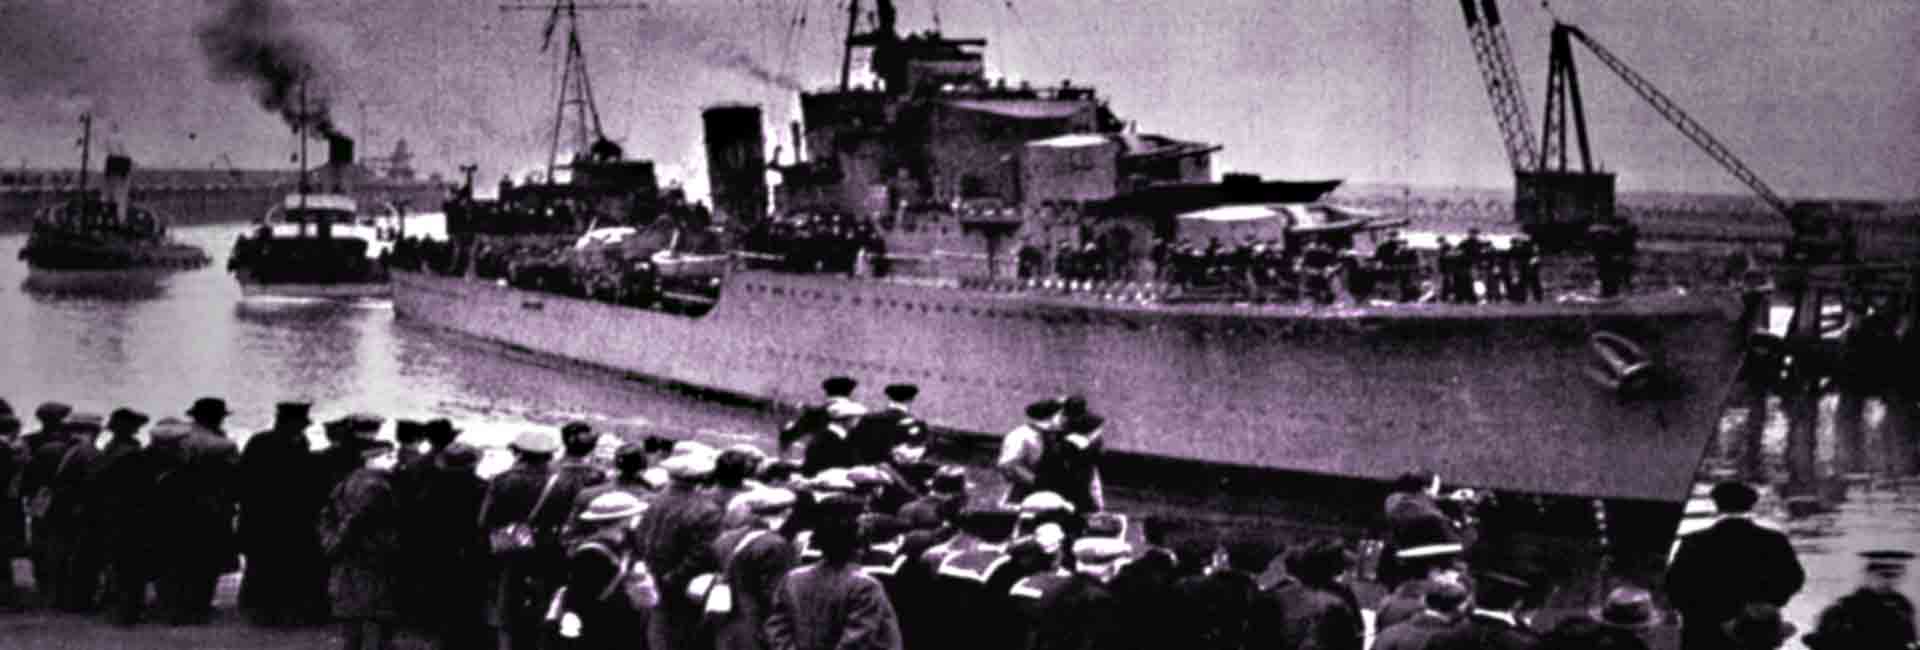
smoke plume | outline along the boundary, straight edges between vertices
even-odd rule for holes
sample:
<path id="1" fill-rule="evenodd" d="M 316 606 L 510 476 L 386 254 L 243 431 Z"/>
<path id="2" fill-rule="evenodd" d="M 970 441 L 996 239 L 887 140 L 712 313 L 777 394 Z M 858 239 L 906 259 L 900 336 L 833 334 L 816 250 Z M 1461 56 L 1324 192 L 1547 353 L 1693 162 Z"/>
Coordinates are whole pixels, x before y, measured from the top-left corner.
<path id="1" fill-rule="evenodd" d="M 229 0 L 221 11 L 201 24 L 197 30 L 198 42 L 206 56 L 215 81 L 251 84 L 262 107 L 281 116 L 290 127 L 331 138 L 340 135 L 328 110 L 327 91 L 318 81 L 319 61 L 307 37 L 293 27 L 285 9 L 274 0 Z M 301 106 L 304 93 L 306 107 Z"/>
<path id="2" fill-rule="evenodd" d="M 781 89 L 797 92 L 804 91 L 803 85 L 793 77 L 775 72 L 763 64 L 747 51 L 734 43 L 717 37 L 704 39 L 695 49 L 698 56 L 709 65 L 743 74 L 754 79 Z"/>

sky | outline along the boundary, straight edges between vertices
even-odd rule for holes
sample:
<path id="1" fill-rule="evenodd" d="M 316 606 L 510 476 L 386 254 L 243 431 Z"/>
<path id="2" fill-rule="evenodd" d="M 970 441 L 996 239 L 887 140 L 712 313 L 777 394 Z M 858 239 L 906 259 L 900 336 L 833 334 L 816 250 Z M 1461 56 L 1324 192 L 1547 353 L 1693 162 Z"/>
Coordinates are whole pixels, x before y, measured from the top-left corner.
<path id="1" fill-rule="evenodd" d="M 476 163 L 484 180 L 542 164 L 554 107 L 560 46 L 541 53 L 542 12 L 502 12 L 492 0 L 0 0 L 0 165 L 75 165 L 79 112 L 94 113 L 97 140 L 147 166 L 274 168 L 288 165 L 295 141 L 283 117 L 261 105 L 258 87 L 215 66 L 199 34 L 236 5 L 269 11 L 270 44 L 294 44 L 316 71 L 312 94 L 329 97 L 335 126 L 358 139 L 362 156 L 390 151 L 396 138 L 407 138 L 421 169 L 453 175 L 458 164 Z M 988 37 L 988 70 L 1009 78 L 1093 86 L 1138 130 L 1222 144 L 1215 169 L 1300 179 L 1334 178 L 1429 187 L 1510 188 L 1510 171 L 1457 3 L 1450 0 L 943 0 L 900 0 L 902 28 L 941 27 L 948 35 Z M 1555 17 L 1581 27 L 1676 101 L 1784 196 L 1920 198 L 1920 47 L 1920 3 L 1894 0 L 1556 0 L 1549 9 L 1532 0 L 1501 2 L 1533 129 L 1540 126 L 1550 29 Z M 582 33 L 604 128 L 635 157 L 655 159 L 664 173 L 702 192 L 698 109 L 719 102 L 757 102 L 768 109 L 770 146 L 785 145 L 797 89 L 835 82 L 846 0 L 654 0 L 643 10 L 583 12 Z M 1744 194 L 1744 188 L 1585 51 L 1575 52 L 1598 164 L 1619 174 L 1620 190 Z"/>

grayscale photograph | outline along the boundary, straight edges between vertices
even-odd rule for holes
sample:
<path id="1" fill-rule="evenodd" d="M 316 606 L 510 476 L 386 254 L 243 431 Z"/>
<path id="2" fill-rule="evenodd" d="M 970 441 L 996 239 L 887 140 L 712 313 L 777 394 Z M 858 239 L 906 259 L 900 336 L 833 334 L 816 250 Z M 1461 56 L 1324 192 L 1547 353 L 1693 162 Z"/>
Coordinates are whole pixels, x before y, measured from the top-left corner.
<path id="1" fill-rule="evenodd" d="M 1920 1 L 1882 0 L 0 0 L 0 649 L 39 650 L 1920 650 L 1912 568 L 1920 539 Z"/>

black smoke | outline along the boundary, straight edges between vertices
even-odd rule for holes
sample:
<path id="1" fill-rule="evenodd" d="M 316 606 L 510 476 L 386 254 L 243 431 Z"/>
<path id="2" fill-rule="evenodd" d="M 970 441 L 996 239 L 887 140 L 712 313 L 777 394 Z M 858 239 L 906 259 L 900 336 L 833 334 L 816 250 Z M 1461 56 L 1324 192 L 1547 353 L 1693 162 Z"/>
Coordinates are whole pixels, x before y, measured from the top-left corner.
<path id="1" fill-rule="evenodd" d="M 331 138 L 339 135 L 328 108 L 326 87 L 318 81 L 319 59 L 306 36 L 295 29 L 286 9 L 274 0 L 227 0 L 223 9 L 199 25 L 196 34 L 216 81 L 251 84 L 262 107 L 281 116 L 290 127 Z M 304 93 L 306 108 L 301 110 Z"/>

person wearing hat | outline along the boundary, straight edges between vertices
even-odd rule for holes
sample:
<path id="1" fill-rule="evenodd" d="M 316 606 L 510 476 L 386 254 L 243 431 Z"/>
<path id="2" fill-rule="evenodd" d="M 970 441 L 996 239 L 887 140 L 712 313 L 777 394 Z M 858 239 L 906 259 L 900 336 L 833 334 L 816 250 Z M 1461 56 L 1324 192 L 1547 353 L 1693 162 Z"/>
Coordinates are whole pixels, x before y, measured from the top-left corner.
<path id="1" fill-rule="evenodd" d="M 1216 563 L 1213 570 L 1180 578 L 1173 585 L 1179 615 L 1172 621 L 1178 645 L 1182 647 L 1248 647 L 1251 629 L 1248 624 L 1254 617 L 1260 588 L 1258 578 L 1274 555 L 1261 544 L 1237 541 L 1224 545 L 1225 563 Z M 1113 523 L 1101 522 L 1107 528 Z"/>
<path id="2" fill-rule="evenodd" d="M 583 489 L 576 499 L 573 513 L 576 519 L 580 513 L 584 512 L 592 500 L 602 495 L 614 492 L 626 493 L 645 503 L 651 500 L 656 493 L 655 486 L 644 476 L 649 467 L 649 457 L 643 444 L 625 443 L 614 453 L 614 475 L 611 481 Z"/>
<path id="3" fill-rule="evenodd" d="M 230 466 L 237 463 L 240 451 L 237 445 L 229 439 L 222 425 L 231 413 L 223 399 L 207 397 L 196 400 L 186 413 L 193 422 L 194 430 L 188 440 L 188 446 L 196 454 Z"/>
<path id="4" fill-rule="evenodd" d="M 802 463 L 802 472 L 810 475 L 828 467 L 844 467 L 856 464 L 855 452 L 848 441 L 851 423 L 867 413 L 865 407 L 850 397 L 858 383 L 849 377 L 837 376 L 822 381 L 822 388 L 826 395 L 825 402 L 804 407 L 796 418 L 785 423 L 778 433 L 778 444 L 781 457 L 789 457 L 796 443 L 803 445 L 799 453 Z M 837 420 L 840 430 L 833 431 Z"/>
<path id="5" fill-rule="evenodd" d="M 967 503 L 968 479 L 964 468 L 957 466 L 939 466 L 932 473 L 924 493 L 903 505 L 896 511 L 902 518 L 911 521 L 923 521 L 939 523 L 951 522 Z"/>
<path id="6" fill-rule="evenodd" d="M 341 621 L 346 650 L 379 649 L 389 647 L 399 615 L 400 530 L 405 516 L 390 478 L 398 459 L 396 444 L 389 441 L 355 437 L 347 447 L 362 460 L 362 465 L 334 488 L 318 519 L 319 546 L 329 565 L 329 591 L 332 617 Z"/>
<path id="7" fill-rule="evenodd" d="M 1423 609 L 1412 618 L 1379 628 L 1371 650 L 1432 650 L 1440 647 L 1437 643 L 1443 635 L 1459 627 L 1469 600 L 1469 592 L 1465 586 L 1454 583 L 1438 583 L 1424 591 L 1422 598 Z"/>
<path id="8" fill-rule="evenodd" d="M 634 546 L 655 576 L 662 597 L 648 621 L 647 647 L 653 650 L 693 650 L 710 646 L 709 628 L 700 624 L 705 604 L 689 595 L 689 586 L 695 576 L 715 572 L 718 562 L 710 543 L 720 532 L 724 513 L 700 487 L 714 471 L 715 461 L 710 454 L 689 453 L 671 457 L 660 464 L 669 476 L 669 485 L 656 497 L 633 534 Z"/>
<path id="9" fill-rule="evenodd" d="M 571 480 L 586 486 L 599 485 L 609 480 L 607 469 L 594 457 L 601 435 L 584 421 L 571 421 L 561 428 L 563 455 L 556 463 L 556 468 Z"/>
<path id="10" fill-rule="evenodd" d="M 45 517 L 47 508 L 52 505 L 52 478 L 58 467 L 67 461 L 67 452 L 74 450 L 63 424 L 73 408 L 61 402 L 46 402 L 37 407 L 34 414 L 40 427 L 21 438 L 23 450 L 19 456 L 18 495 L 23 507 L 22 536 L 27 540 L 35 587 L 43 601 L 54 582 L 54 559 L 49 555 L 50 523 Z"/>
<path id="11" fill-rule="evenodd" d="M 749 491 L 748 481 L 758 470 L 759 455 L 742 449 L 732 447 L 716 452 L 714 459 L 715 468 L 709 479 L 707 488 L 712 499 L 725 512 L 735 498 Z M 738 524 L 737 520 L 729 524 Z M 727 525 L 726 529 L 734 526 Z"/>
<path id="12" fill-rule="evenodd" d="M 779 488 L 763 488 L 741 493 L 736 500 L 750 517 L 743 525 L 720 535 L 713 542 L 710 550 L 719 560 L 718 573 L 731 592 L 732 610 L 716 621 L 714 647 L 720 650 L 764 650 L 768 648 L 763 630 L 779 583 L 798 562 L 798 550 L 780 532 L 793 512 L 798 496 L 793 491 Z"/>
<path id="13" fill-rule="evenodd" d="M 39 425 L 37 429 L 24 435 L 23 440 L 31 454 L 37 454 L 40 447 L 46 443 L 60 441 L 65 437 L 61 434 L 64 421 L 73 411 L 73 406 L 60 402 L 51 401 L 40 404 L 34 411 L 34 416 Z"/>
<path id="14" fill-rule="evenodd" d="M 919 499 L 929 492 L 931 478 L 939 465 L 924 460 L 929 446 L 925 426 L 906 426 L 890 434 L 894 441 L 893 447 L 888 451 L 884 460 L 873 466 L 887 476 L 887 481 L 875 496 L 874 506 L 877 511 L 897 514 L 906 504 Z"/>
<path id="15" fill-rule="evenodd" d="M 191 450 L 186 446 L 194 425 L 180 418 L 166 417 L 153 423 L 148 431 L 149 442 L 143 453 L 143 463 L 153 477 L 144 507 L 151 523 L 149 546 L 154 586 L 156 612 L 163 622 L 178 625 L 195 624 L 201 612 L 190 596 L 196 595 L 208 549 L 201 537 L 214 522 L 209 521 L 211 510 L 205 507 L 205 484 L 191 464 Z"/>
<path id="16" fill-rule="evenodd" d="M 146 531 L 143 509 L 139 506 L 146 489 L 141 457 L 142 444 L 136 436 L 149 419 L 145 414 L 121 407 L 111 413 L 106 423 L 111 438 L 87 466 L 82 508 L 84 520 L 80 544 L 69 582 L 89 600 L 101 590 L 103 576 L 114 575 L 117 589 L 110 596 L 115 600 L 131 600 L 123 594 L 138 593 L 143 601 L 145 596 L 143 576 L 147 569 L 136 551 L 143 547 Z M 115 616 L 117 624 L 134 622 Z M 82 601 L 89 610 L 95 603 Z M 131 591 L 137 584 L 139 592 Z"/>
<path id="17" fill-rule="evenodd" d="M 530 650 L 538 646 L 545 607 L 558 585 L 551 569 L 565 559 L 560 535 L 580 490 L 584 487 L 564 478 L 553 466 L 554 457 L 562 450 L 558 433 L 546 429 L 521 432 L 508 445 L 515 458 L 513 466 L 491 479 L 482 503 L 479 519 L 483 535 L 513 527 L 525 526 L 534 531 L 532 548 L 499 556 L 493 566 L 496 572 L 488 622 L 496 629 L 501 650 Z"/>
<path id="18" fill-rule="evenodd" d="M 1441 482 L 1439 475 L 1425 471 L 1415 471 L 1403 474 L 1395 480 L 1383 508 L 1387 536 L 1377 573 L 1380 581 L 1390 590 L 1398 587 L 1400 583 L 1421 577 L 1421 567 L 1403 567 L 1397 555 L 1400 549 L 1420 546 L 1461 542 L 1462 535 L 1454 520 L 1446 515 L 1438 503 Z"/>
<path id="19" fill-rule="evenodd" d="M 899 650 L 903 647 L 901 631 L 890 598 L 879 581 L 863 573 L 856 561 L 861 546 L 855 522 L 846 519 L 827 523 L 815 531 L 815 544 L 822 552 L 822 561 L 790 570 L 774 589 L 771 608 L 763 628 L 767 647 L 800 650 L 829 650 L 837 648 L 863 648 Z"/>
<path id="20" fill-rule="evenodd" d="M 928 427 L 911 413 L 911 404 L 918 395 L 919 388 L 912 384 L 892 384 L 885 387 L 884 392 L 889 401 L 887 406 L 860 419 L 851 436 L 856 462 L 865 465 L 885 463 L 890 457 L 895 447 L 908 438 L 918 439 L 924 447 Z"/>
<path id="21" fill-rule="evenodd" d="M 1681 617 L 1683 650 L 1724 647 L 1726 641 L 1721 628 L 1750 602 L 1760 602 L 1782 607 L 1803 587 L 1805 573 L 1785 533 L 1755 523 L 1751 513 L 1759 493 L 1744 483 L 1728 481 L 1716 485 L 1709 491 L 1719 518 L 1710 526 L 1682 537 L 1666 574 L 1665 591 L 1669 601 Z"/>
<path id="22" fill-rule="evenodd" d="M 1353 566 L 1353 556 L 1342 543 L 1334 540 L 1319 540 L 1291 550 L 1286 559 L 1286 567 L 1293 579 L 1270 591 L 1262 606 L 1264 611 L 1280 612 L 1272 632 L 1279 643 L 1263 647 L 1302 648 L 1308 647 L 1332 650 L 1359 650 L 1364 640 L 1364 626 L 1357 600 L 1343 578 Z"/>
<path id="23" fill-rule="evenodd" d="M 626 533 L 647 508 L 645 503 L 625 492 L 604 492 L 587 504 L 586 509 L 577 514 L 570 526 L 578 538 L 568 546 L 565 568 L 565 593 L 559 599 L 562 610 L 573 617 L 574 624 L 563 619 L 560 635 L 570 642 L 562 646 L 592 649 L 630 647 L 645 634 L 647 614 L 621 592 L 623 581 L 631 565 L 631 552 L 626 545 Z"/>
<path id="24" fill-rule="evenodd" d="M 34 482 L 32 493 L 24 480 L 22 491 L 35 496 L 28 509 L 34 517 L 32 533 L 41 553 L 35 557 L 36 585 L 44 602 L 64 611 L 83 612 L 93 608 L 94 592 L 81 583 L 86 554 L 85 546 L 92 536 L 82 515 L 88 490 L 88 468 L 99 455 L 96 440 L 104 425 L 104 418 L 92 413 L 72 413 L 62 421 L 60 439 L 43 445 L 29 468 L 44 479 Z M 45 572 L 45 582 L 40 582 L 41 570 Z"/>
<path id="25" fill-rule="evenodd" d="M 437 648 L 487 647 L 495 641 L 486 627 L 487 572 L 474 569 L 491 561 L 478 520 L 489 485 L 474 472 L 482 457 L 480 449 L 455 440 L 430 455 L 430 460 L 421 464 L 410 483 L 413 494 L 406 497 L 407 517 L 402 529 L 402 548 L 409 559 L 403 573 L 402 612 L 415 620 L 438 642 Z"/>
<path id="26" fill-rule="evenodd" d="M 1039 490 L 1038 483 L 1040 466 L 1046 449 L 1044 440 L 1047 433 L 1059 430 L 1062 426 L 1059 401 L 1048 399 L 1029 404 L 1025 410 L 1027 422 L 1011 430 L 1003 439 L 996 466 L 1008 484 L 1008 490 L 1001 503 L 1008 505 L 1020 503 L 1027 495 Z"/>
<path id="27" fill-rule="evenodd" d="M 1055 427 L 1042 432 L 1042 453 L 1035 468 L 1035 484 L 1037 489 L 1057 492 L 1069 500 L 1083 513 L 1097 512 L 1104 509 L 1104 496 L 1099 467 L 1104 448 L 1104 418 L 1088 409 L 1084 396 L 1072 395 L 1060 399 L 1060 410 Z"/>
<path id="28" fill-rule="evenodd" d="M 352 413 L 325 422 L 322 430 L 329 445 L 318 453 L 322 487 L 322 492 L 330 492 L 332 488 L 361 466 L 361 461 L 352 450 L 356 439 L 374 439 L 385 422 L 380 416 L 367 413 Z"/>
<path id="29" fill-rule="evenodd" d="M 1566 618 L 1544 635 L 1540 648 L 1617 648 L 1627 650 L 1648 650 L 1649 646 L 1643 635 L 1662 620 L 1649 592 L 1638 587 L 1624 586 L 1611 590 L 1602 605 L 1589 610 L 1585 616 L 1576 615 Z"/>
<path id="30" fill-rule="evenodd" d="M 1104 538 L 1085 538 L 1074 543 L 1071 550 L 1075 561 L 1074 573 L 1063 582 L 1042 595 L 1036 608 L 1037 618 L 1028 646 L 1034 650 L 1053 650 L 1123 646 L 1127 640 L 1117 637 L 1119 607 L 1109 585 L 1123 561 L 1132 551 L 1124 541 Z"/>
<path id="31" fill-rule="evenodd" d="M 1512 574 L 1494 571 L 1482 571 L 1474 574 L 1471 612 L 1461 624 L 1442 634 L 1435 640 L 1435 646 L 1441 650 L 1531 650 L 1539 646 L 1541 638 L 1518 613 L 1525 607 L 1532 585 L 1525 579 Z"/>
<path id="32" fill-rule="evenodd" d="M 1380 601 L 1376 616 L 1376 629 L 1384 629 L 1416 617 L 1427 608 L 1424 599 L 1425 593 L 1442 584 L 1464 584 L 1463 546 L 1457 543 L 1423 545 L 1400 549 L 1395 555 L 1399 565 L 1417 573 L 1418 578 L 1404 581 Z"/>
<path id="33" fill-rule="evenodd" d="M 1731 643 L 1728 647 L 1732 650 L 1776 650 L 1797 633 L 1798 629 L 1794 624 L 1785 620 L 1777 607 L 1763 603 L 1751 603 L 1742 610 L 1741 614 L 1730 620 L 1723 627 L 1723 632 Z"/>
<path id="34" fill-rule="evenodd" d="M 312 423 L 310 403 L 289 401 L 276 404 L 273 427 L 249 437 L 241 455 L 238 536 L 248 569 L 242 576 L 239 598 L 240 609 L 253 623 L 272 626 L 311 623 L 323 617 L 325 564 L 318 552 L 318 543 L 313 524 L 324 501 L 316 497 L 332 489 L 323 484 L 306 430 Z"/>
<path id="35" fill-rule="evenodd" d="M 1908 567 L 1915 557 L 1914 552 L 1902 550 L 1876 550 L 1860 553 L 1865 562 L 1864 583 L 1853 592 L 1843 596 L 1821 612 L 1813 631 L 1803 637 L 1806 646 L 1812 650 L 1910 650 L 1920 646 L 1916 641 L 1914 605 L 1901 591 Z"/>
<path id="36" fill-rule="evenodd" d="M 411 419 L 395 419 L 394 434 L 399 456 L 399 468 L 407 468 L 420 461 L 428 452 L 425 433 L 425 422 Z"/>
<path id="37" fill-rule="evenodd" d="M 10 560 L 26 543 L 26 522 L 19 495 L 11 493 L 11 489 L 26 463 L 27 453 L 26 446 L 18 438 L 23 424 L 8 408 L 6 413 L 0 413 L 0 557 L 10 558 L 5 562 L 0 562 L 0 613 L 21 609 L 21 600 L 14 579 L 14 566 Z"/>

